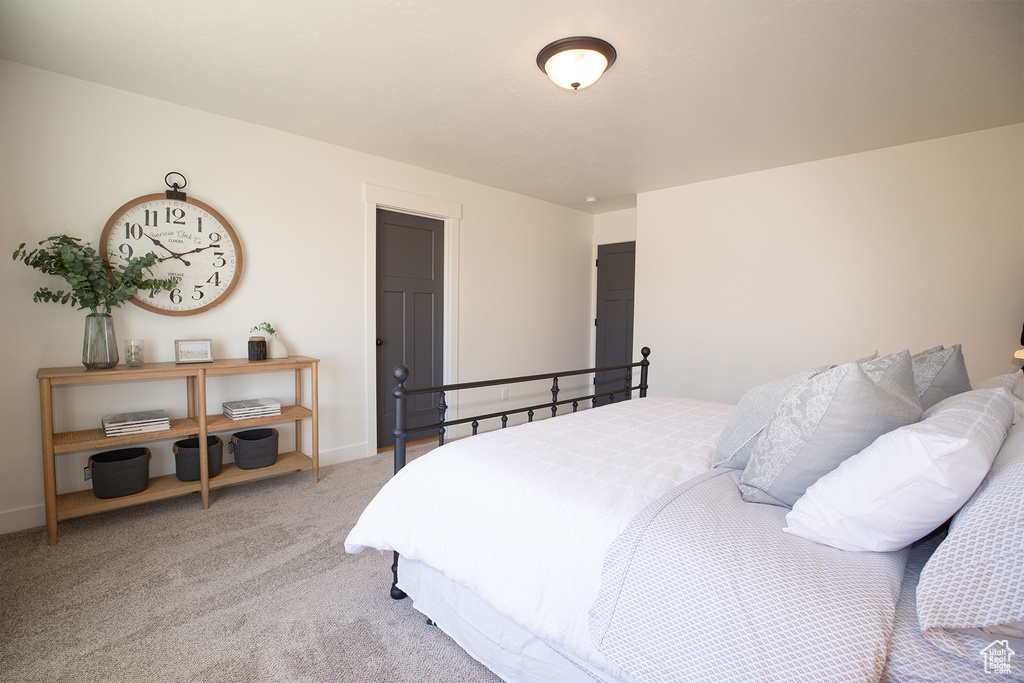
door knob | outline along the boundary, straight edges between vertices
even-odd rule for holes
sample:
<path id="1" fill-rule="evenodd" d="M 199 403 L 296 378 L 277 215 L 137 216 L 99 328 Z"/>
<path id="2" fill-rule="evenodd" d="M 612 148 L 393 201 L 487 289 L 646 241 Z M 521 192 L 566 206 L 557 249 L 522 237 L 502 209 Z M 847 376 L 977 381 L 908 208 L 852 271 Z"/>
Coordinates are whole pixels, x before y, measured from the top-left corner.
<path id="1" fill-rule="evenodd" d="M 380 347 L 383 346 L 384 343 L 382 339 L 381 338 L 377 338 L 376 341 L 376 346 Z"/>

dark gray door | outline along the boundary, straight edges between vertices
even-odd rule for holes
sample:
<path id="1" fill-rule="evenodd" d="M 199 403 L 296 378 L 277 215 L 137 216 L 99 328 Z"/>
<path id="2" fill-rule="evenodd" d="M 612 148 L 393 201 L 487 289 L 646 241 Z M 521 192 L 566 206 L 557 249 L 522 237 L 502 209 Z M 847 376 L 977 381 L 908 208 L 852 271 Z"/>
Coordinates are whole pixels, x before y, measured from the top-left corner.
<path id="1" fill-rule="evenodd" d="M 597 278 L 596 367 L 632 363 L 635 262 L 635 242 L 598 245 Z M 628 386 L 626 370 L 597 373 L 595 379 L 595 393 L 621 390 Z M 609 397 L 599 398 L 597 404 L 602 405 L 609 402 Z M 615 397 L 616 401 L 624 399 L 623 393 Z"/>
<path id="2" fill-rule="evenodd" d="M 443 221 L 378 209 L 377 214 L 377 292 L 377 446 L 392 446 L 395 415 L 393 392 L 396 385 L 393 372 L 396 365 L 404 364 L 410 369 L 409 388 L 442 385 L 443 269 Z M 407 403 L 407 422 L 412 427 L 435 423 L 438 417 L 433 397 L 425 395 L 411 398 Z M 411 438 L 425 438 L 425 434 L 410 434 Z"/>

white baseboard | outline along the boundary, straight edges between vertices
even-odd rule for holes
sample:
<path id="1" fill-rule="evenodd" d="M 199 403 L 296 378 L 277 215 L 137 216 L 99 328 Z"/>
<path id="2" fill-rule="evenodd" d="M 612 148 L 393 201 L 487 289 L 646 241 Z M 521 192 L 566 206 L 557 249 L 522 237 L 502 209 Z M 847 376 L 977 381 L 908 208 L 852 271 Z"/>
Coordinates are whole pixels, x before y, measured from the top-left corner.
<path id="1" fill-rule="evenodd" d="M 346 462 L 363 458 L 374 454 L 368 452 L 368 445 L 365 443 L 348 446 L 327 451 L 321 451 L 319 454 L 319 464 L 321 467 Z"/>
<path id="2" fill-rule="evenodd" d="M 40 504 L 13 510 L 0 511 L 0 534 L 45 526 L 46 522 L 45 513 L 45 504 Z"/>

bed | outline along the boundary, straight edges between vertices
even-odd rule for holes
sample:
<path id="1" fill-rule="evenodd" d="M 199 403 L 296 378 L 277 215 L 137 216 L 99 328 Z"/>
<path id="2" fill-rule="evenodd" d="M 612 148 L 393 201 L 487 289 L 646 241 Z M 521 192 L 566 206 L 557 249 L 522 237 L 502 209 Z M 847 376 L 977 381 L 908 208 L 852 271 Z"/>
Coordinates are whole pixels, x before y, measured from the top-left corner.
<path id="1" fill-rule="evenodd" d="M 371 548 L 397 553 L 397 589 L 468 652 L 506 681 L 819 681 L 1019 680 L 1024 678 L 1024 412 L 1022 373 L 1008 374 L 971 387 L 959 346 L 895 354 L 806 370 L 752 389 L 735 406 L 691 399 L 643 396 L 456 440 L 402 466 L 372 501 L 346 539 L 348 553 Z"/>

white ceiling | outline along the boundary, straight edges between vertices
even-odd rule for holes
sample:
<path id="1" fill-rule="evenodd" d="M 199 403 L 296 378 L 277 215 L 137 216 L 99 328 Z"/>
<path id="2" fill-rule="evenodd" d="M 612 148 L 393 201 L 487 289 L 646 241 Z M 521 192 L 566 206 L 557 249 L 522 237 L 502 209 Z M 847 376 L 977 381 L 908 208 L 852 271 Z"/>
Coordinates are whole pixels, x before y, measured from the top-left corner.
<path id="1" fill-rule="evenodd" d="M 636 193 L 752 171 L 1021 122 L 1024 118 L 1024 1 L 966 0 L 191 0 L 0 0 L 0 58 L 305 136 L 596 213 L 634 206 Z M 593 88 L 573 93 L 556 88 L 535 65 L 536 53 L 553 39 L 590 34 L 610 41 L 618 51 L 617 62 Z M 587 194 L 601 197 L 594 207 L 583 203 Z"/>

